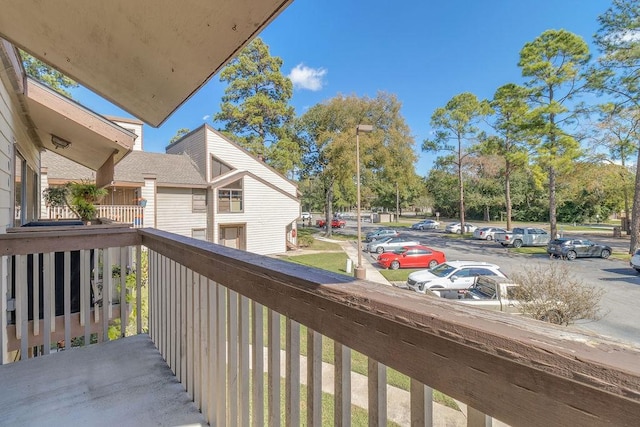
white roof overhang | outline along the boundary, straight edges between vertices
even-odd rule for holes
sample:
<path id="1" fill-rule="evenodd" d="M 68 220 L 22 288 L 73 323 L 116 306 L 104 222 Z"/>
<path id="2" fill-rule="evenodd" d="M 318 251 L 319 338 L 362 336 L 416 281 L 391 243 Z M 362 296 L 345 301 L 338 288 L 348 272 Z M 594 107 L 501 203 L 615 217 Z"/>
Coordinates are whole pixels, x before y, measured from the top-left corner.
<path id="1" fill-rule="evenodd" d="M 52 1 L 30 0 L 0 0 L 0 35 L 19 47 L 52 66 L 152 126 L 159 126 L 174 111 L 213 76 L 271 21 L 290 4 L 293 0 L 128 0 L 94 1 L 62 0 Z"/>

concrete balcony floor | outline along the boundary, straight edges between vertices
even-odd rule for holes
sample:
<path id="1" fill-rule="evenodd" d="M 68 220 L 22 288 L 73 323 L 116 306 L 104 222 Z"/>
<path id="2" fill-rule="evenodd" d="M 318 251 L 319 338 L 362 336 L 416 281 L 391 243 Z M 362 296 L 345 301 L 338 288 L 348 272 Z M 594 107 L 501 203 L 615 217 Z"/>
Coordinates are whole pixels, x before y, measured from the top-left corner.
<path id="1" fill-rule="evenodd" d="M 158 352 L 147 335 L 139 335 L 109 342 L 71 350 L 0 366 L 0 425 L 61 426 L 89 425 L 94 426 L 146 426 L 208 425 L 203 417 Z"/>

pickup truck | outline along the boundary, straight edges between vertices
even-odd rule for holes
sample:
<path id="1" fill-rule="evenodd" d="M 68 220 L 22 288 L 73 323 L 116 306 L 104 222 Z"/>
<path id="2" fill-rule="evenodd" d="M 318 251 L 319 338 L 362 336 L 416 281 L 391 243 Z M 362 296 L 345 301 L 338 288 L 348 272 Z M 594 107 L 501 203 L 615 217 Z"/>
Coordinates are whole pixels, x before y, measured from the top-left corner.
<path id="1" fill-rule="evenodd" d="M 496 276 L 477 276 L 475 283 L 469 288 L 458 292 L 458 301 L 473 306 L 498 311 L 517 313 L 519 303 L 517 299 L 517 293 L 518 285 L 510 279 Z"/>
<path id="2" fill-rule="evenodd" d="M 346 221 L 341 219 L 332 219 L 331 223 L 331 227 L 334 228 L 344 228 L 346 225 Z M 323 219 L 318 219 L 316 222 L 316 226 L 320 228 L 324 228 L 326 225 L 326 221 Z"/>
<path id="3" fill-rule="evenodd" d="M 515 228 L 509 232 L 495 233 L 494 240 L 504 246 L 512 246 L 516 248 L 519 248 L 523 246 L 546 246 L 550 240 L 550 235 L 545 230 L 537 228 Z"/>

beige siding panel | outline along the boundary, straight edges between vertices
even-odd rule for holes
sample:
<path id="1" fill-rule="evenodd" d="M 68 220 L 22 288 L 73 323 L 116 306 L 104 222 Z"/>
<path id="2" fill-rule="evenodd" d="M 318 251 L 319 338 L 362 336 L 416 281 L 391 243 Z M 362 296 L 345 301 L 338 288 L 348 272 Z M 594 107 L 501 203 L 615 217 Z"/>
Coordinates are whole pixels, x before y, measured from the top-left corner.
<path id="1" fill-rule="evenodd" d="M 146 205 L 143 212 L 144 217 L 143 222 L 143 227 L 156 227 L 156 209 L 155 211 L 156 203 L 156 179 L 145 179 L 145 185 L 141 189 L 141 194 L 142 198 L 146 200 Z"/>
<path id="2" fill-rule="evenodd" d="M 177 154 L 186 153 L 192 160 L 206 181 L 209 177 L 208 172 L 208 161 L 205 150 L 206 146 L 204 140 L 205 136 L 205 128 L 203 127 L 184 137 L 179 143 L 167 148 L 165 153 L 172 154 Z"/>
<path id="3" fill-rule="evenodd" d="M 224 161 L 238 170 L 244 171 L 248 171 L 295 197 L 297 189 L 295 185 L 257 159 L 241 149 L 229 143 L 215 133 L 207 129 L 207 147 L 209 152 Z"/>
<path id="4" fill-rule="evenodd" d="M 156 201 L 157 205 L 156 215 L 157 221 L 156 228 L 188 237 L 192 237 L 192 229 L 197 228 L 197 229 L 206 228 L 206 213 L 192 213 L 192 190 L 189 188 L 163 188 L 161 187 L 157 189 Z"/>
<path id="5" fill-rule="evenodd" d="M 297 201 L 283 195 L 267 185 L 248 176 L 244 177 L 244 213 L 216 213 L 217 225 L 215 231 L 215 242 L 218 242 L 219 225 L 228 224 L 246 224 L 246 251 L 264 255 L 286 252 L 286 227 L 299 216 L 299 205 Z"/>

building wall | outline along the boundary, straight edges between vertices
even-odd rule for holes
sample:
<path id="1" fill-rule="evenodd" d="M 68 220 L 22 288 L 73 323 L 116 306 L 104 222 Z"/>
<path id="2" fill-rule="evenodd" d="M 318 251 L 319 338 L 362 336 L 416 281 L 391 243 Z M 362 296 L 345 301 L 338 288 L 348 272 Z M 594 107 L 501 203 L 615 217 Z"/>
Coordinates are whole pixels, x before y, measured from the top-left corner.
<path id="1" fill-rule="evenodd" d="M 201 213 L 192 213 L 192 189 L 188 188 L 174 188 L 158 187 L 156 193 L 157 208 L 156 215 L 157 222 L 155 228 L 192 238 L 192 231 L 195 229 L 206 229 L 207 223 L 207 215 L 206 211 Z"/>
<path id="2" fill-rule="evenodd" d="M 177 154 L 186 153 L 190 157 L 205 180 L 208 180 L 207 166 L 208 167 L 206 152 L 206 146 L 204 138 L 205 132 L 205 128 L 203 127 L 187 135 L 177 143 L 166 148 L 166 153 L 171 154 Z"/>
<path id="3" fill-rule="evenodd" d="M 246 247 L 247 251 L 263 255 L 286 252 L 286 244 L 287 228 L 299 216 L 299 201 L 295 200 L 283 195 L 264 183 L 247 175 L 243 179 L 243 213 L 217 213 L 217 198 L 214 199 L 215 219 L 214 236 L 213 241 L 219 243 L 220 226 L 227 224 L 245 224 Z"/>
<path id="4" fill-rule="evenodd" d="M 135 123 L 131 121 L 125 121 L 114 119 L 111 120 L 121 127 L 130 131 L 134 133 L 138 136 L 134 142 L 133 151 L 143 151 L 144 147 L 143 142 L 143 123 Z"/>
<path id="5" fill-rule="evenodd" d="M 208 152 L 232 166 L 238 170 L 248 171 L 292 195 L 296 197 L 297 189 L 296 185 L 269 167 L 263 162 L 259 160 L 242 149 L 227 141 L 221 136 L 207 127 L 207 148 Z M 207 156 L 207 170 L 209 170 L 211 161 L 211 156 Z M 210 182 L 209 173 L 205 177 Z M 291 220 L 294 220 L 300 215 L 298 214 Z"/>
<path id="6" fill-rule="evenodd" d="M 143 226 L 156 228 L 156 208 L 157 204 L 156 195 L 156 179 L 151 177 L 145 177 L 145 185 L 141 189 L 141 197 L 146 200 L 146 204 L 144 210 Z"/>

